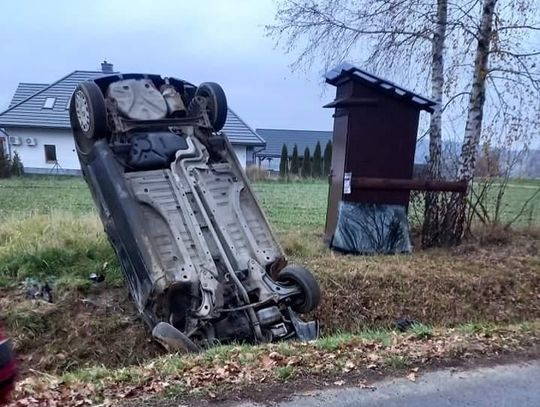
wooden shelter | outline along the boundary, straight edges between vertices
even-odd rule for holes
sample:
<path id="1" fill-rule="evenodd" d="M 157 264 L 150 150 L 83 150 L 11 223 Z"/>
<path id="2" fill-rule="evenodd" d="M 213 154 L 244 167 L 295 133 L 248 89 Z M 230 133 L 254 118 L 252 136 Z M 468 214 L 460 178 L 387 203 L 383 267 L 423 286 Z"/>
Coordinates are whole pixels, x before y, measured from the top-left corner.
<path id="1" fill-rule="evenodd" d="M 462 187 L 453 183 L 444 183 L 440 181 L 420 181 L 412 179 L 419 118 L 420 111 L 432 112 L 435 102 L 349 64 L 342 64 L 326 74 L 326 82 L 336 87 L 336 99 L 323 107 L 334 108 L 333 151 L 325 235 L 329 242 L 333 239 L 343 203 L 364 204 L 376 209 L 383 206 L 393 209 L 401 207 L 406 214 L 411 189 L 433 190 Z"/>

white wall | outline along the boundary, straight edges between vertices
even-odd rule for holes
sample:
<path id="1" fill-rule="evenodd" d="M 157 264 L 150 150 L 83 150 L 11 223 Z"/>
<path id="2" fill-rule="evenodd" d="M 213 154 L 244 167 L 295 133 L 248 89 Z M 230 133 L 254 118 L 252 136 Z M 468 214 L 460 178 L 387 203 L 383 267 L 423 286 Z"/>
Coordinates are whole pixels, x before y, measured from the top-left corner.
<path id="1" fill-rule="evenodd" d="M 17 136 L 22 140 L 22 145 L 11 145 L 12 154 L 16 151 L 19 155 L 25 168 L 30 172 L 34 169 L 49 170 L 53 169 L 55 163 L 47 163 L 45 159 L 45 154 L 44 145 L 48 144 L 56 146 L 56 155 L 58 163 L 61 169 L 68 170 L 80 170 L 79 164 L 71 131 L 67 129 L 44 129 L 22 128 L 10 128 L 5 131 L 10 136 Z M 25 139 L 29 137 L 36 138 L 36 145 L 32 146 L 26 145 Z"/>
<path id="2" fill-rule="evenodd" d="M 6 129 L 6 133 L 10 136 L 17 136 L 21 139 L 22 144 L 17 146 L 11 145 L 12 152 L 17 151 L 27 172 L 47 172 L 53 169 L 54 164 L 46 162 L 45 157 L 44 144 L 56 145 L 56 152 L 58 163 L 62 170 L 69 172 L 80 171 L 80 167 L 71 130 L 65 129 L 43 129 L 21 128 Z M 238 145 L 234 145 L 233 148 L 243 168 L 246 166 L 246 146 Z M 37 142 L 35 146 L 29 146 L 25 144 L 25 139 L 29 137 L 35 138 Z"/>
<path id="3" fill-rule="evenodd" d="M 233 145 L 233 148 L 236 155 L 243 168 L 245 169 L 246 165 L 246 146 L 238 145 Z"/>

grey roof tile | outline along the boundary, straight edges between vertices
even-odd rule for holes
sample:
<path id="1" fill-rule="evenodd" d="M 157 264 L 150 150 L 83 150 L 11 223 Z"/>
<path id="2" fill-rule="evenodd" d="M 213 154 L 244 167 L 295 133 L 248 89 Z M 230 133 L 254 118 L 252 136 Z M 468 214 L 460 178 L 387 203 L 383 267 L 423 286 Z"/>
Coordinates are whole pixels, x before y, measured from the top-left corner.
<path id="1" fill-rule="evenodd" d="M 13 97 L 10 103 L 9 108 L 17 104 L 31 96 L 39 91 L 44 89 L 44 88 L 49 86 L 48 84 L 28 83 L 20 83 L 17 88 Z"/>
<path id="2" fill-rule="evenodd" d="M 101 71 L 76 71 L 66 76 L 18 102 L 0 114 L 0 126 L 8 128 L 11 127 L 33 127 L 56 128 L 70 128 L 69 113 L 66 107 L 71 96 L 76 87 L 80 82 L 104 75 Z M 50 97 L 56 98 L 53 109 L 44 109 L 43 107 L 45 100 Z"/>
<path id="3" fill-rule="evenodd" d="M 232 144 L 237 144 L 257 146 L 265 146 L 265 140 L 254 130 L 243 121 L 233 110 L 229 108 L 227 118 L 223 130 L 226 135 Z"/>
<path id="4" fill-rule="evenodd" d="M 313 154 L 317 141 L 320 141 L 322 153 L 328 141 L 332 139 L 332 131 L 291 130 L 285 129 L 256 129 L 256 131 L 266 142 L 266 148 L 255 155 L 259 157 L 280 157 L 283 145 L 286 144 L 290 156 L 296 143 L 299 156 L 302 157 L 306 146 L 310 148 L 310 153 Z"/>
<path id="5" fill-rule="evenodd" d="M 74 90 L 80 82 L 104 75 L 102 71 L 75 71 L 50 85 L 44 84 L 20 83 L 7 110 L 0 114 L 0 127 L 30 127 L 53 128 L 70 128 L 68 102 Z M 233 111 L 229 109 L 228 116 L 223 130 L 233 145 L 237 144 L 259 146 L 265 146 L 264 140 Z M 43 109 L 46 98 L 55 98 L 54 108 L 50 109 Z"/>

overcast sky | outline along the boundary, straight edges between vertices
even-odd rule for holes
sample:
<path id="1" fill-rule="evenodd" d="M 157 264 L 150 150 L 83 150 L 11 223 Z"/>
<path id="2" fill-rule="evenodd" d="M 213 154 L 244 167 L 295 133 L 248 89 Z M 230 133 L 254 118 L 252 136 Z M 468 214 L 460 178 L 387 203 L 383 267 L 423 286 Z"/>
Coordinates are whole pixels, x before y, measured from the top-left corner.
<path id="1" fill-rule="evenodd" d="M 252 127 L 261 127 L 330 130 L 332 126 L 331 110 L 323 109 L 322 105 L 333 99 L 333 89 L 324 90 L 320 66 L 309 72 L 292 73 L 289 66 L 294 58 L 275 48 L 272 40 L 265 37 L 264 25 L 272 22 L 274 14 L 274 0 L 108 0 L 0 0 L 1 71 L 0 80 L 0 110 L 6 108 L 19 82 L 50 83 L 75 70 L 97 70 L 105 57 L 118 70 L 124 72 L 146 72 L 180 77 L 196 84 L 205 81 L 219 82 L 225 90 L 231 107 Z"/>

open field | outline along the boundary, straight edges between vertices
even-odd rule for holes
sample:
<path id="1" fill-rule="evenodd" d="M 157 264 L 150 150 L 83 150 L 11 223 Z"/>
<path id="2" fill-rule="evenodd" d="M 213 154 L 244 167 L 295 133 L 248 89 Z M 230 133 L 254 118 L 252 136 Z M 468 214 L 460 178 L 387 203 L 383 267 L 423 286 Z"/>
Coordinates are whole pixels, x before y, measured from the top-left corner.
<path id="1" fill-rule="evenodd" d="M 88 190 L 82 179 L 77 177 L 44 177 L 32 176 L 28 177 L 0 180 L 0 219 L 11 214 L 46 213 L 60 210 L 78 214 L 94 212 L 94 207 Z M 268 181 L 254 183 L 253 187 L 267 215 L 276 231 L 281 232 L 300 230 L 322 232 L 324 228 L 328 189 L 326 182 L 322 181 L 293 182 L 287 183 Z M 512 220 L 520 211 L 523 205 L 540 187 L 540 180 L 517 180 L 509 185 L 503 200 L 502 221 Z M 522 226 L 540 224 L 540 194 L 538 194 L 515 225 Z"/>

